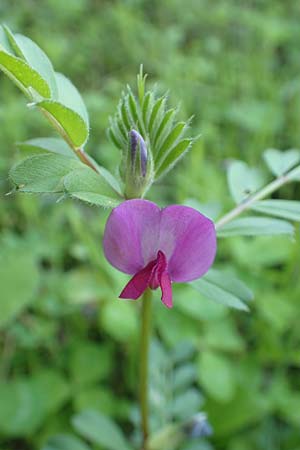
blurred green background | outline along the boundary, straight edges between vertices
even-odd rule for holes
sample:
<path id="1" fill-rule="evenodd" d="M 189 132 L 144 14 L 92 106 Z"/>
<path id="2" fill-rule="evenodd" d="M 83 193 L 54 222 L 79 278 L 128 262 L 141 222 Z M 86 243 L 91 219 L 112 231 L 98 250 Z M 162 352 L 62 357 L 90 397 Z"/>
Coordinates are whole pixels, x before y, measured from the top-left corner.
<path id="1" fill-rule="evenodd" d="M 262 151 L 269 147 L 285 149 L 300 146 L 300 3 L 294 0 L 215 0 L 118 1 L 92 0 L 0 0 L 0 19 L 15 31 L 27 35 L 44 49 L 57 69 L 70 78 L 82 93 L 90 114 L 91 136 L 87 149 L 99 162 L 114 170 L 119 154 L 105 138 L 109 115 L 114 113 L 120 94 L 126 83 L 133 85 L 141 62 L 149 76 L 149 86 L 157 82 L 161 90 L 169 89 L 171 106 L 181 102 L 181 114 L 184 119 L 193 114 L 192 132 L 203 136 L 173 172 L 152 189 L 150 197 L 162 205 L 194 199 L 202 203 L 213 203 L 223 213 L 233 206 L 226 184 L 226 166 L 230 158 L 242 159 L 253 165 L 260 165 Z M 23 97 L 11 82 L 0 75 L 0 329 L 0 450 L 41 450 L 50 435 L 71 431 L 70 417 L 87 408 L 94 408 L 117 420 L 127 436 L 132 433 L 137 382 L 136 372 L 139 314 L 137 305 L 116 300 L 127 278 L 109 267 L 102 254 L 101 239 L 108 212 L 68 200 L 58 203 L 50 196 L 5 195 L 11 188 L 7 178 L 9 168 L 20 158 L 14 142 L 52 134 L 41 116 L 27 109 Z M 233 311 L 207 301 L 189 287 L 175 287 L 175 308 L 169 312 L 161 305 L 156 294 L 154 322 L 164 350 L 168 356 L 186 342 L 193 348 L 186 364 L 190 369 L 189 397 L 183 397 L 176 416 L 183 418 L 201 408 L 207 412 L 215 434 L 205 443 L 188 441 L 184 449 L 237 450 L 300 450 L 300 260 L 298 228 L 294 242 L 286 237 L 223 240 L 220 244 L 216 266 L 232 270 L 254 290 L 255 298 L 249 314 Z M 287 186 L 275 195 L 281 198 L 298 199 L 300 192 L 299 186 Z M 163 405 L 167 402 L 163 385 L 159 391 Z"/>

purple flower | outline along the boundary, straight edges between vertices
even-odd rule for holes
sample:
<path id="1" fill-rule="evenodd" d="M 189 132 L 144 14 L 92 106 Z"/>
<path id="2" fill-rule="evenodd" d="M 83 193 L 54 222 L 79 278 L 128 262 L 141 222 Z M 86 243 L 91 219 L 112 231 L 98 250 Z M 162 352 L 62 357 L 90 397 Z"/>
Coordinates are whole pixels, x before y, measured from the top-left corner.
<path id="1" fill-rule="evenodd" d="M 139 298 L 148 287 L 155 289 L 160 286 L 162 293 L 162 301 L 169 308 L 173 307 L 171 282 L 188 282 L 203 276 L 213 263 L 216 251 L 216 236 L 214 224 L 211 220 L 192 208 L 178 205 L 172 205 L 162 209 L 150 201 L 138 199 L 126 201 L 114 209 L 108 219 L 105 230 L 103 243 L 105 256 L 112 265 L 121 271 L 134 276 L 120 293 L 120 298 L 133 299 Z"/>

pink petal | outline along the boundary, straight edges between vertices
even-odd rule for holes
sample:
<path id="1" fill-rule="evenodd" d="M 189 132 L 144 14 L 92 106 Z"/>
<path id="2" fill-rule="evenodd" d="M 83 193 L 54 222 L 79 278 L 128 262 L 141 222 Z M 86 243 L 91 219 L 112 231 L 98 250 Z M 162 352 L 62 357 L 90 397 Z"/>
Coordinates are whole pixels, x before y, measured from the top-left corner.
<path id="1" fill-rule="evenodd" d="M 152 262 L 143 269 L 134 275 L 122 291 L 119 298 L 136 300 L 142 295 L 147 288 L 149 284 L 149 282 L 155 262 Z"/>
<path id="2" fill-rule="evenodd" d="M 155 259 L 157 255 L 160 218 L 161 211 L 157 205 L 149 201 L 139 199 L 129 200 L 124 202 L 113 210 L 108 219 L 105 230 L 103 244 L 105 256 L 112 265 L 124 273 L 135 274 L 142 269 L 151 261 Z"/>
<path id="3" fill-rule="evenodd" d="M 160 229 L 160 238 L 159 247 L 166 255 L 168 262 L 168 271 L 172 281 L 181 282 L 191 281 L 202 276 L 208 271 L 214 260 L 216 252 L 216 234 L 213 222 L 205 216 L 192 208 L 178 205 L 172 205 L 162 210 L 162 215 Z"/>
<path id="4" fill-rule="evenodd" d="M 171 280 L 169 274 L 165 271 L 161 276 L 160 282 L 160 286 L 162 291 L 162 295 L 161 299 L 164 304 L 169 308 L 172 308 L 173 304 L 172 297 L 172 293 Z"/>

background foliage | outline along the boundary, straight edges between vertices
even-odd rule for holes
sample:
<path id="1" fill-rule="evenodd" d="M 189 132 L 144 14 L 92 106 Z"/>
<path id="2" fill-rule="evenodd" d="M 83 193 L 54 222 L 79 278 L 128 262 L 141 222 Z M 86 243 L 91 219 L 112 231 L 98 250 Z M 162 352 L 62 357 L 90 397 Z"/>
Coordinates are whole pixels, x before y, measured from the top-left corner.
<path id="1" fill-rule="evenodd" d="M 132 84 L 141 62 L 150 76 L 150 83 L 158 82 L 162 92 L 169 88 L 171 105 L 182 102 L 181 113 L 183 120 L 194 114 L 192 132 L 203 136 L 175 170 L 152 189 L 150 196 L 161 204 L 194 200 L 220 212 L 233 206 L 226 184 L 225 170 L 230 158 L 243 159 L 251 165 L 261 164 L 261 153 L 268 147 L 287 149 L 300 146 L 300 26 L 300 5 L 294 1 L 267 0 L 240 2 L 229 0 L 146 1 L 46 0 L 40 2 L 1 0 L 0 19 L 13 29 L 29 36 L 45 50 L 57 69 L 69 76 L 82 92 L 90 114 L 91 135 L 87 151 L 112 170 L 119 154 L 106 137 L 109 115 L 114 113 L 119 96 L 126 82 Z M 73 436 L 45 445 L 49 437 L 61 433 L 71 433 L 72 428 L 96 445 L 92 448 L 109 448 L 82 431 L 83 422 L 94 423 L 84 410 L 93 409 L 117 420 L 126 434 L 130 434 L 136 417 L 135 410 L 138 308 L 130 303 L 115 300 L 127 278 L 109 267 L 102 254 L 101 237 L 108 212 L 67 201 L 55 204 L 53 198 L 17 195 L 4 196 L 11 188 L 7 179 L 8 169 L 20 158 L 15 142 L 49 134 L 49 127 L 37 113 L 26 109 L 23 97 L 9 81 L 1 75 L 0 82 L 0 232 L 1 341 L 0 382 L 0 450 L 86 449 L 85 444 Z M 164 345 L 160 349 L 154 342 L 153 353 L 162 363 L 153 368 L 153 389 L 161 420 L 186 417 L 184 406 L 189 404 L 188 415 L 202 408 L 207 412 L 215 433 L 208 443 L 189 441 L 183 449 L 252 450 L 299 450 L 300 434 L 299 353 L 300 333 L 299 226 L 293 242 L 289 237 L 231 238 L 220 243 L 217 265 L 245 279 L 256 295 L 249 314 L 208 302 L 189 287 L 177 286 L 175 290 L 175 308 L 170 312 L 155 301 L 155 324 Z M 182 374 L 172 388 L 182 402 L 169 408 L 171 393 L 166 393 L 171 367 Z M 280 190 L 276 198 L 299 198 L 299 186 L 291 185 Z"/>

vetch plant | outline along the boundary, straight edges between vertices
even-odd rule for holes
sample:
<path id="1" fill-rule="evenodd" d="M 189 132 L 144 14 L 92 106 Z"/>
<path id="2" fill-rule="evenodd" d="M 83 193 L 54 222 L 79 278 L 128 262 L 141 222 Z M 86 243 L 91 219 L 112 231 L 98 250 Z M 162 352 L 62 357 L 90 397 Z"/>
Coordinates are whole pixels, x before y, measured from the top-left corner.
<path id="1" fill-rule="evenodd" d="M 292 200 L 264 199 L 288 183 L 300 181 L 300 150 L 292 149 L 284 152 L 274 149 L 267 149 L 263 155 L 266 166 L 275 178 L 266 183 L 259 169 L 250 167 L 240 160 L 229 163 L 228 174 L 229 189 L 236 206 L 215 222 L 195 209 L 184 205 L 175 205 L 160 207 L 144 198 L 154 183 L 168 173 L 191 148 L 195 138 L 188 136 L 190 121 L 177 121 L 178 108 L 169 108 L 167 95 L 157 96 L 155 90 L 146 90 L 146 78 L 141 67 L 137 80 L 137 96 L 129 86 L 122 95 L 115 116 L 110 119 L 108 136 L 120 153 L 119 164 L 113 174 L 96 162 L 85 150 L 89 135 L 89 117 L 81 96 L 69 79 L 55 71 L 49 59 L 39 47 L 27 37 L 13 33 L 4 25 L 0 29 L 0 68 L 26 96 L 28 108 L 40 111 L 59 136 L 33 139 L 20 144 L 20 148 L 32 154 L 12 167 L 9 177 L 16 191 L 27 193 L 53 193 L 62 198 L 71 197 L 103 208 L 113 208 L 106 225 L 103 244 L 105 256 L 114 267 L 132 277 L 120 294 L 121 299 L 136 299 L 142 296 L 140 352 L 140 405 L 142 449 L 147 450 L 178 448 L 189 435 L 207 435 L 209 428 L 198 415 L 178 419 L 161 430 L 151 428 L 149 421 L 149 352 L 151 329 L 151 291 L 159 287 L 162 292 L 162 301 L 169 309 L 173 305 L 172 282 L 187 282 L 208 299 L 245 311 L 253 295 L 244 283 L 215 268 L 211 269 L 216 253 L 216 237 L 249 236 L 287 234 L 292 236 L 294 232 L 293 222 L 300 222 L 300 202 Z M 73 422 L 75 430 L 90 442 L 114 450 L 133 448 L 114 423 L 98 414 L 87 412 L 76 416 Z M 114 437 L 109 440 L 93 431 L 91 424 Z M 56 442 L 67 442 L 57 437 Z M 241 218 L 241 214 L 251 212 Z M 85 443 L 81 448 L 88 448 Z"/>

